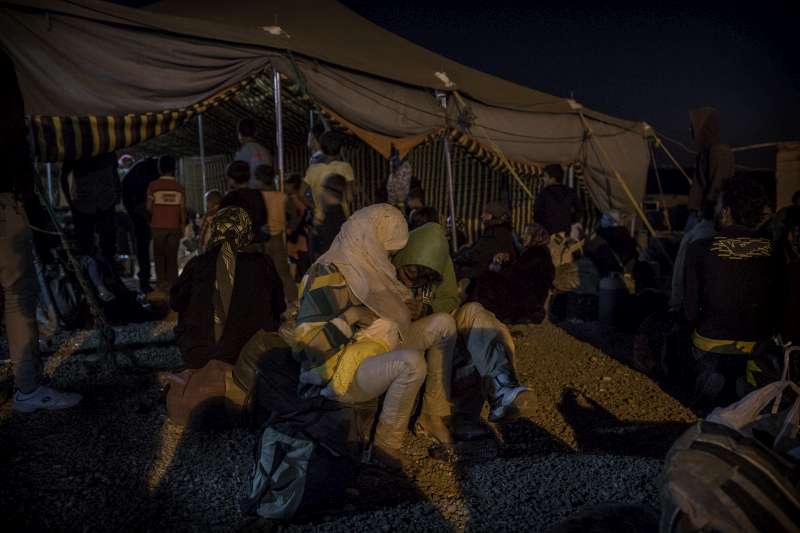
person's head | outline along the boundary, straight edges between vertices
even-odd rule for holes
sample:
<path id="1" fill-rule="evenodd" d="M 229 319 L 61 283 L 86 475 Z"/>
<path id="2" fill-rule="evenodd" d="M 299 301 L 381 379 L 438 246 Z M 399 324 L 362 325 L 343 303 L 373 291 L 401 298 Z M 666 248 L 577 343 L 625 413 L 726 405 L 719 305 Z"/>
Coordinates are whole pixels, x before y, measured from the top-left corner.
<path id="1" fill-rule="evenodd" d="M 602 214 L 598 225 L 602 228 L 612 228 L 620 226 L 622 222 L 622 217 L 620 212 L 616 209 L 612 209 Z"/>
<path id="2" fill-rule="evenodd" d="M 273 167 L 267 164 L 263 164 L 256 167 L 254 174 L 254 176 L 258 182 L 262 185 L 265 190 L 272 191 L 276 190 L 275 181 L 275 171 Z"/>
<path id="3" fill-rule="evenodd" d="M 247 211 L 241 208 L 232 206 L 219 210 L 212 220 L 208 248 L 210 249 L 218 245 L 225 244 L 229 244 L 234 251 L 239 250 L 250 244 L 254 238 L 252 223 L 251 219 Z"/>
<path id="4" fill-rule="evenodd" d="M 522 238 L 523 246 L 526 248 L 537 246 L 547 246 L 550 241 L 550 237 L 549 233 L 545 227 L 537 223 L 529 224 L 524 228 Z"/>
<path id="5" fill-rule="evenodd" d="M 511 217 L 511 213 L 508 207 L 504 203 L 495 201 L 497 202 L 491 202 L 486 205 L 481 216 L 481 220 L 484 225 L 497 225 L 505 223 L 509 221 Z"/>
<path id="6" fill-rule="evenodd" d="M 792 205 L 796 207 L 800 207 L 800 190 L 797 190 L 792 196 Z"/>
<path id="7" fill-rule="evenodd" d="M 246 139 L 251 139 L 255 137 L 256 133 L 256 124 L 254 119 L 248 117 L 239 120 L 237 124 L 237 129 L 238 137 L 241 144 Z"/>
<path id="8" fill-rule="evenodd" d="M 411 289 L 432 285 L 441 281 L 441 277 L 438 272 L 426 266 L 410 264 L 401 266 L 397 270 L 398 279 L 407 287 Z"/>
<path id="9" fill-rule="evenodd" d="M 327 131 L 320 137 L 320 146 L 322 151 L 326 156 L 334 158 L 340 155 L 344 140 L 342 135 L 334 131 Z"/>
<path id="10" fill-rule="evenodd" d="M 213 214 L 218 211 L 223 198 L 221 191 L 214 189 L 207 191 L 204 196 L 208 214 Z"/>
<path id="11" fill-rule="evenodd" d="M 250 167 L 248 163 L 243 161 L 234 161 L 228 165 L 226 169 L 226 175 L 228 179 L 229 186 L 234 189 L 246 187 L 250 179 Z"/>
<path id="12" fill-rule="evenodd" d="M 409 217 L 409 229 L 412 230 L 416 229 L 429 223 L 438 223 L 439 219 L 438 213 L 436 209 L 432 207 L 422 207 L 422 208 L 413 210 Z"/>
<path id="13" fill-rule="evenodd" d="M 176 161 L 174 157 L 170 155 L 161 155 L 158 160 L 158 167 L 160 175 L 165 176 L 175 176 L 176 165 Z"/>
<path id="14" fill-rule="evenodd" d="M 322 184 L 323 198 L 323 202 L 327 205 L 339 205 L 343 200 L 347 182 L 345 177 L 339 174 L 333 173 L 325 177 Z"/>
<path id="15" fill-rule="evenodd" d="M 420 188 L 412 188 L 409 192 L 406 202 L 408 208 L 412 210 L 419 210 L 425 207 L 425 200 L 424 191 Z"/>
<path id="16" fill-rule="evenodd" d="M 563 182 L 564 173 L 561 164 L 549 164 L 544 169 L 544 173 L 546 182 L 548 185 L 555 184 L 559 184 Z"/>
<path id="17" fill-rule="evenodd" d="M 753 229 L 757 227 L 763 220 L 765 208 L 769 203 L 761 183 L 745 176 L 734 176 L 726 181 L 719 196 L 716 208 L 716 221 L 721 228 L 733 225 L 741 225 Z"/>
<path id="18" fill-rule="evenodd" d="M 129 169 L 134 165 L 135 161 L 133 157 L 129 154 L 124 154 L 119 158 L 118 163 L 118 167 L 125 170 Z"/>
<path id="19" fill-rule="evenodd" d="M 314 124 L 309 133 L 308 140 L 308 146 L 309 150 L 312 154 L 320 150 L 321 150 L 321 146 L 320 141 L 326 130 L 324 125 L 320 120 Z"/>

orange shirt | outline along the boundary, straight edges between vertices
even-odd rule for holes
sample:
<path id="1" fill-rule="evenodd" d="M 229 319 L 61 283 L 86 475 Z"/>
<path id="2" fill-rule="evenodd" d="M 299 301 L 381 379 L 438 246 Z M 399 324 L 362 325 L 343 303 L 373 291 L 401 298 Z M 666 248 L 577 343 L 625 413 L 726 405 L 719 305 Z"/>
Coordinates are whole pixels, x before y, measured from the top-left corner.
<path id="1" fill-rule="evenodd" d="M 147 194 L 152 203 L 152 208 L 151 227 L 155 229 L 182 229 L 182 218 L 185 202 L 185 188 L 173 177 L 162 177 L 150 183 Z"/>

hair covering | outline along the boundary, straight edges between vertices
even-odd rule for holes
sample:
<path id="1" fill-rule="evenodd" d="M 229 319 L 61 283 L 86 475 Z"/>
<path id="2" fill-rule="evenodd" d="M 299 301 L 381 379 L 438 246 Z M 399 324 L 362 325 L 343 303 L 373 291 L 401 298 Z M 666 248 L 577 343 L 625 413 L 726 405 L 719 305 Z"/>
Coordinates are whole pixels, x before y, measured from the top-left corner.
<path id="1" fill-rule="evenodd" d="M 511 213 L 507 205 L 498 201 L 487 203 L 483 211 L 490 214 L 496 219 L 501 220 L 505 220 L 510 219 Z"/>
<path id="2" fill-rule="evenodd" d="M 319 263 L 335 265 L 344 277 L 356 298 L 380 317 L 394 321 L 398 326 L 401 336 L 406 332 L 411 320 L 410 313 L 404 302 L 412 297 L 410 290 L 397 279 L 396 269 L 389 259 L 389 253 L 400 250 L 405 247 L 408 240 L 408 227 L 402 213 L 396 208 L 388 204 L 376 204 L 361 209 L 353 214 L 345 223 L 328 251 L 318 259 Z"/>
<path id="3" fill-rule="evenodd" d="M 529 246 L 545 246 L 549 244 L 550 240 L 550 235 L 546 228 L 540 224 L 536 223 L 528 225 L 525 229 L 524 236 L 530 239 L 528 245 Z"/>
<path id="4" fill-rule="evenodd" d="M 250 217 L 244 209 L 237 207 L 229 207 L 221 210 L 215 215 L 211 223 L 210 235 L 208 249 L 221 245 L 216 264 L 216 288 L 214 296 L 214 328 L 215 338 L 218 342 L 222 335 L 229 309 L 235 282 L 236 262 L 236 253 L 249 244 L 253 238 L 253 231 Z"/>
<path id="5" fill-rule="evenodd" d="M 621 216 L 618 210 L 612 210 L 602 214 L 600 221 L 600 228 L 611 228 L 619 226 L 621 222 Z"/>

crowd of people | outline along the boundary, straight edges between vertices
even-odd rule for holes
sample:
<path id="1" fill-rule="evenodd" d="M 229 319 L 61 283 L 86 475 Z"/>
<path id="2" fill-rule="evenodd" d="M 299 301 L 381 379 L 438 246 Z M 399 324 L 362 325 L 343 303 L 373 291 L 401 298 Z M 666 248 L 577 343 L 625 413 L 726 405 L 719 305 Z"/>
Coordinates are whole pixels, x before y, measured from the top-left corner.
<path id="1" fill-rule="evenodd" d="M 481 435 L 480 411 L 467 414 L 457 406 L 452 391 L 464 368 L 472 368 L 481 380 L 474 392 L 488 402 L 490 421 L 505 421 L 533 412 L 536 394 L 521 383 L 515 369 L 515 347 L 507 323 L 544 321 L 560 268 L 587 256 L 601 277 L 630 271 L 640 252 L 615 210 L 604 214 L 590 239 L 581 230 L 584 208 L 574 190 L 563 183 L 563 167 L 551 164 L 544 171 L 547 185 L 536 200 L 533 220 L 518 237 L 506 202 L 488 202 L 481 217 L 483 232 L 470 244 L 459 234 L 457 251 L 435 208 L 425 205 L 425 196 L 407 163 L 397 162 L 386 191 L 388 201 L 353 210 L 355 171 L 342 157 L 342 134 L 316 126 L 309 136 L 310 160 L 305 176 L 289 176 L 282 191 L 268 150 L 257 141 L 255 121 L 244 118 L 237 127 L 241 147 L 226 170 L 227 191 L 207 191 L 197 233 L 197 253 L 180 269 L 179 248 L 193 217 L 187 212 L 185 188 L 177 181 L 175 157 L 143 158 L 125 170 L 122 182 L 113 154 L 65 165 L 64 174 L 79 253 L 116 265 L 115 212 L 120 199 L 132 223 L 140 291 L 153 291 L 150 264 L 155 263 L 156 289 L 169 294 L 169 305 L 178 315 L 176 341 L 186 367 L 198 369 L 217 359 L 234 365 L 244 347 L 257 333 L 283 331 L 300 370 L 297 380 L 299 398 L 323 397 L 347 404 L 383 398 L 374 439 L 373 458 L 392 469 L 408 461 L 400 446 L 419 401 L 416 428 L 442 446 Z M 696 191 L 691 196 L 695 209 L 675 260 L 670 307 L 688 323 L 694 355 L 695 393 L 716 406 L 739 398 L 758 369 L 750 356 L 777 333 L 787 340 L 798 340 L 800 237 L 800 192 L 792 206 L 769 218 L 767 198 L 760 183 L 734 175 L 719 141 L 713 112 L 691 115 L 700 150 Z M 4 133 L 3 159 L 13 165 L 0 190 L 0 280 L 5 298 L 5 316 L 16 387 L 13 405 L 18 411 L 67 408 L 80 402 L 80 395 L 56 391 L 42 383 L 36 344 L 36 281 L 32 273 L 31 233 L 20 200 L 32 194 L 33 173 L 27 147 L 21 100 L 16 84 L 6 84 L 3 95 L 20 102 L 10 130 Z"/>

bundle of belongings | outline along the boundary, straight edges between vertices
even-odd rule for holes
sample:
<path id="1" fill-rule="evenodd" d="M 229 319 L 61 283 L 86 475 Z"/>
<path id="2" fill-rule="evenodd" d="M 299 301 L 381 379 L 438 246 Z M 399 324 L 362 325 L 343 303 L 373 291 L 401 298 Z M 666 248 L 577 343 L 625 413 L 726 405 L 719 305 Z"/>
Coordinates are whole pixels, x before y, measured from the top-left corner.
<path id="1" fill-rule="evenodd" d="M 665 478 L 662 494 L 661 532 L 688 531 L 746 532 L 787 532 L 800 530 L 800 491 L 797 484 L 800 479 L 800 387 L 788 378 L 788 362 L 792 347 L 787 347 L 783 378 L 752 392 L 739 401 L 725 408 L 717 408 L 706 418 L 691 428 L 673 445 L 666 459 Z"/>

